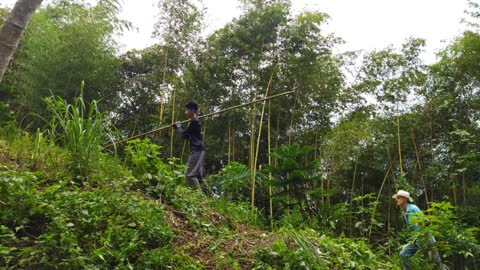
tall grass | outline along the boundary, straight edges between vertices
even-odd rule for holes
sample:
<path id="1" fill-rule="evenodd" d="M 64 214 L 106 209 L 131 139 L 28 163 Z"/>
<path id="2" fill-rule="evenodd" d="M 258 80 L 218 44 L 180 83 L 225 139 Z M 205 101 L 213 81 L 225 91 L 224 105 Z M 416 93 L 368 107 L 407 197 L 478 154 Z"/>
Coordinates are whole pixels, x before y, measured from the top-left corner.
<path id="1" fill-rule="evenodd" d="M 94 100 L 88 104 L 83 97 L 83 83 L 80 96 L 76 98 L 72 104 L 68 104 L 63 98 L 56 96 L 52 96 L 45 99 L 48 109 L 53 115 L 52 119 L 49 124 L 51 129 L 51 133 L 55 141 L 69 151 L 69 157 L 66 163 L 71 172 L 78 178 L 85 179 L 91 172 L 95 170 L 102 153 L 102 144 L 107 136 L 104 126 L 104 115 L 98 110 L 97 101 Z"/>

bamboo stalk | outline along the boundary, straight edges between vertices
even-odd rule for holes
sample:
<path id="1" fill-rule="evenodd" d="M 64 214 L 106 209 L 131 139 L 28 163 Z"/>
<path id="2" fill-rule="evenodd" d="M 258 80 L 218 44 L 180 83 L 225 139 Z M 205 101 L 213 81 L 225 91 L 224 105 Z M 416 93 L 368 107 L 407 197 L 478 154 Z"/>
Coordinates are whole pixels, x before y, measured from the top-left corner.
<path id="1" fill-rule="evenodd" d="M 268 103 L 268 119 L 267 123 L 268 141 L 268 163 L 270 167 L 272 165 L 271 154 L 271 105 L 269 100 Z M 272 178 L 272 174 L 273 173 L 269 172 L 269 198 L 270 218 L 270 228 L 272 232 L 273 230 L 273 200 L 272 198 L 273 194 L 271 182 Z"/>
<path id="2" fill-rule="evenodd" d="M 206 114 L 205 115 L 201 115 L 198 117 L 199 119 L 208 117 L 226 112 L 232 110 L 243 107 L 263 101 L 294 93 L 296 91 L 290 91 L 278 94 L 252 101 L 238 105 L 227 108 L 219 111 Z M 135 135 L 125 139 L 121 140 L 120 139 L 117 143 L 123 142 L 150 134 L 169 128 L 173 128 L 172 127 L 171 125 L 167 125 L 150 131 Z M 188 122 L 191 120 L 184 120 L 179 123 L 183 124 Z M 113 143 L 105 146 L 113 146 Z"/>
<path id="3" fill-rule="evenodd" d="M 173 92 L 172 101 L 172 113 L 171 124 L 172 126 L 175 122 L 175 110 L 176 96 L 176 92 L 174 88 Z M 173 154 L 175 130 L 171 129 L 170 144 L 170 158 L 173 158 Z"/>
<path id="4" fill-rule="evenodd" d="M 232 144 L 231 139 L 231 123 L 229 120 L 228 125 L 228 153 L 227 158 L 229 164 L 231 161 L 231 142 Z"/>
<path id="5" fill-rule="evenodd" d="M 423 174 L 421 166 L 419 154 L 416 143 L 415 138 L 413 138 L 413 143 L 416 155 L 417 164 L 419 171 L 421 180 L 424 188 L 425 198 L 426 205 L 425 206 L 425 210 L 429 209 L 428 208 L 428 192 Z"/>
<path id="6" fill-rule="evenodd" d="M 385 175 L 383 180 L 379 191 L 377 197 L 374 207 L 373 211 L 372 212 L 371 220 L 373 221 L 376 212 L 376 205 L 378 202 L 380 198 L 380 196 L 387 178 L 389 173 L 392 168 L 392 163 L 390 163 L 390 165 Z M 368 240 L 370 243 L 371 231 L 372 233 L 373 222 L 370 224 L 370 226 L 368 236 Z"/>
<path id="7" fill-rule="evenodd" d="M 254 212 L 254 208 L 255 188 L 255 174 L 256 176 L 255 168 L 255 136 L 255 123 L 257 108 L 256 103 L 255 103 L 252 110 L 251 129 L 250 135 L 249 154 L 249 165 L 251 173 L 251 207 L 252 213 Z M 255 92 L 255 99 L 257 99 L 258 91 L 257 89 Z"/>
<path id="8" fill-rule="evenodd" d="M 259 124 L 255 154 L 253 167 L 252 180 L 252 211 L 253 209 L 254 205 L 256 174 L 256 169 L 258 161 L 259 149 L 262 131 L 263 122 L 265 111 L 267 100 L 264 100 L 263 102 L 260 121 Z M 273 79 L 274 71 L 273 71 L 268 82 L 266 90 L 264 96 L 268 96 L 268 93 L 271 87 L 271 84 Z"/>
<path id="9" fill-rule="evenodd" d="M 232 128 L 232 157 L 231 161 L 234 162 L 235 160 L 235 130 L 236 129 Z"/>
<path id="10" fill-rule="evenodd" d="M 186 140 L 183 140 L 183 143 L 181 157 L 181 162 L 183 165 L 183 159 L 185 155 L 186 146 L 187 142 Z"/>
<path id="11" fill-rule="evenodd" d="M 466 186 L 465 175 L 465 171 L 462 171 L 462 176 L 463 192 L 463 204 L 466 204 Z"/>
<path id="12" fill-rule="evenodd" d="M 399 159 L 400 171 L 403 175 L 403 166 L 401 146 L 400 131 L 400 122 L 399 117 L 400 119 L 398 112 L 397 113 L 397 137 L 398 145 Z"/>
<path id="13" fill-rule="evenodd" d="M 454 202 L 454 206 L 458 206 L 457 195 L 455 180 L 456 177 L 452 177 L 452 189 Z"/>
<path id="14" fill-rule="evenodd" d="M 356 174 L 358 162 L 358 159 L 359 155 L 357 154 L 354 170 L 353 178 L 352 181 L 351 196 L 353 199 L 355 183 L 356 178 Z M 350 237 L 352 237 L 352 215 L 350 215 L 349 222 Z"/>
<path id="15" fill-rule="evenodd" d="M 159 117 L 160 123 L 163 123 L 163 119 L 164 107 L 165 106 L 163 98 L 164 93 L 163 89 L 160 94 L 160 113 Z M 166 48 L 165 52 L 164 69 L 162 81 L 162 86 L 165 87 L 166 79 L 167 64 L 168 58 L 168 48 Z M 172 118 L 173 120 L 173 117 Z"/>
<path id="16" fill-rule="evenodd" d="M 386 146 L 387 154 L 389 159 L 389 163 L 391 167 L 393 163 L 393 160 L 392 160 L 388 146 L 388 145 Z M 392 176 L 393 182 L 395 189 L 397 189 L 397 185 L 395 176 L 392 170 Z"/>
<path id="17" fill-rule="evenodd" d="M 288 145 L 290 146 L 292 141 L 292 137 L 293 131 L 292 133 L 293 127 L 293 121 L 295 109 L 297 102 L 297 93 L 295 93 L 294 100 L 293 108 L 292 110 L 290 122 L 289 129 L 289 138 Z"/>

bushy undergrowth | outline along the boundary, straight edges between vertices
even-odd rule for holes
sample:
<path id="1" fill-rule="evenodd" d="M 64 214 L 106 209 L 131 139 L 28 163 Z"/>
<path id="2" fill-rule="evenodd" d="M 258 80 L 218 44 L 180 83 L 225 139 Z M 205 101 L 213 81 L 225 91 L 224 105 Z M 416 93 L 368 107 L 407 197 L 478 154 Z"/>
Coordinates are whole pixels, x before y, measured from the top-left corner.
<path id="1" fill-rule="evenodd" d="M 388 242 L 383 247 L 372 247 L 370 236 L 381 234 L 383 223 L 377 210 L 379 203 L 373 193 L 359 196 L 346 203 L 311 204 L 311 199 L 324 194 L 310 193 L 310 197 L 301 197 L 296 204 L 275 203 L 274 233 L 264 231 L 270 224 L 263 215 L 265 209 L 252 209 L 249 198 L 249 170 L 244 165 L 236 163 L 228 165 L 222 172 L 207 179 L 220 198 L 208 198 L 199 190 L 191 190 L 185 183 L 185 166 L 172 159 L 166 163 L 161 160 L 161 147 L 147 140 L 132 140 L 126 145 L 124 158 L 112 157 L 103 152 L 100 146 L 106 136 L 103 124 L 103 116 L 97 111 L 95 103 L 87 105 L 79 98 L 72 106 L 60 99 L 52 99 L 50 105 L 57 115 L 47 129 L 31 135 L 7 124 L 0 129 L 0 158 L 2 162 L 0 169 L 0 268 L 13 269 L 203 269 L 207 268 L 232 269 L 399 269 L 398 255 L 402 240 L 423 239 L 433 234 L 438 240 L 437 245 L 452 265 L 466 266 L 478 263 L 478 228 L 462 225 L 466 223 L 476 224 L 478 218 L 468 216 L 473 210 L 460 207 L 460 219 L 451 205 L 445 203 L 433 204 L 423 229 L 413 234 L 396 233 L 399 239 L 387 236 Z M 261 190 L 265 191 L 270 183 L 259 176 Z M 420 256 L 416 256 L 417 266 L 425 262 Z M 300 177 L 304 168 L 299 168 L 296 173 Z M 90 149 L 81 148 L 86 144 Z M 89 106 L 89 112 L 83 111 Z"/>
<path id="2" fill-rule="evenodd" d="M 50 129 L 49 130 L 52 137 L 52 141 L 59 143 L 68 150 L 68 157 L 66 164 L 73 175 L 80 181 L 84 181 L 89 174 L 99 169 L 98 162 L 103 155 L 101 150 L 101 146 L 108 135 L 106 128 L 104 115 L 98 110 L 97 101 L 94 100 L 89 103 L 84 100 L 83 95 L 83 82 L 80 96 L 76 98 L 74 104 L 69 104 L 63 99 L 57 96 L 53 96 L 45 99 L 48 110 L 52 113 L 53 117 L 49 122 Z"/>
<path id="3" fill-rule="evenodd" d="M 283 237 L 270 248 L 259 248 L 256 252 L 256 256 L 257 260 L 253 269 L 400 269 L 394 259 L 375 254 L 364 240 L 347 238 L 334 238 L 323 235 L 310 229 L 304 230 L 286 229 L 278 231 Z"/>
<path id="4" fill-rule="evenodd" d="M 164 219 L 163 206 L 147 200 L 137 194 L 103 188 L 89 191 L 69 188 L 60 183 L 47 187 L 42 186 L 42 180 L 30 174 L 20 174 L 2 171 L 0 178 L 2 200 L 1 215 L 1 242 L 2 264 L 9 269 L 78 269 L 82 268 L 97 269 L 107 269 L 137 266 L 150 261 L 146 252 L 153 253 L 157 249 L 168 247 L 173 236 L 173 232 Z"/>

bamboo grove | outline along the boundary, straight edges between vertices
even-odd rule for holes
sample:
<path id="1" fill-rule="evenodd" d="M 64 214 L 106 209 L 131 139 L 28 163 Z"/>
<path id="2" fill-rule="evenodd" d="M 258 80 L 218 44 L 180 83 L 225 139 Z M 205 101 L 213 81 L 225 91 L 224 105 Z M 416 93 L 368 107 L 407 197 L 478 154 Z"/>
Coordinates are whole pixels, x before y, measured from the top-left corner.
<path id="1" fill-rule="evenodd" d="M 480 33 L 479 1 L 471 0 L 466 8 L 464 32 L 448 41 L 433 64 L 425 64 L 421 57 L 426 43 L 422 38 L 408 38 L 401 46 L 366 52 L 356 51 L 337 53 L 343 39 L 325 31 L 329 15 L 318 11 L 293 12 L 289 0 L 243 1 L 243 14 L 209 35 L 204 34 L 205 11 L 200 1 L 182 0 L 158 0 L 158 20 L 154 27 L 155 44 L 144 49 L 121 52 L 113 37 L 131 24 L 118 18 L 119 3 L 115 1 L 97 1 L 93 4 L 80 1 L 48 1 L 42 5 L 32 19 L 0 85 L 0 131 L 5 138 L 14 127 L 32 133 L 46 129 L 46 119 L 52 119 L 52 107 L 78 102 L 91 102 L 80 111 L 101 110 L 103 124 L 112 134 L 95 135 L 95 146 L 108 155 L 125 158 L 131 150 L 130 139 L 143 139 L 159 148 L 158 159 L 185 164 L 188 146 L 169 127 L 177 121 L 184 121 L 184 102 L 193 98 L 200 104 L 203 132 L 207 147 L 207 180 L 215 194 L 232 202 L 249 205 L 249 210 L 261 216 L 265 227 L 272 231 L 289 225 L 296 229 L 310 228 L 337 236 L 365 239 L 371 246 L 388 247 L 387 254 L 398 254 L 393 248 L 404 225 L 391 196 L 399 189 L 410 190 L 418 205 L 428 213 L 437 231 L 440 247 L 447 251 L 447 263 L 461 269 L 479 269 L 478 251 L 468 245 L 479 241 L 480 209 Z M 75 173 L 87 180 L 95 168 Z M 9 11 L 0 6 L 0 23 L 4 22 Z M 59 117 L 57 124 L 52 130 L 58 130 L 63 123 Z M 88 165 L 74 163 L 71 167 L 78 168 Z M 86 154 L 80 151 L 77 161 Z"/>

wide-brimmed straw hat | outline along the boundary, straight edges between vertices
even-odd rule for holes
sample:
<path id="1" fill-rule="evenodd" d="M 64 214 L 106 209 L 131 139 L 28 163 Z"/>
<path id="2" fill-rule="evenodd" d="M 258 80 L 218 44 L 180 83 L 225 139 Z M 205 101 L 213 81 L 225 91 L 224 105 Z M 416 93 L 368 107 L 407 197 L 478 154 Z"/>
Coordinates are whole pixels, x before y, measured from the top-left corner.
<path id="1" fill-rule="evenodd" d="M 399 196 L 403 197 L 408 198 L 409 201 L 412 202 L 413 202 L 413 198 L 410 195 L 410 193 L 404 190 L 398 190 L 398 192 L 391 197 L 395 199 Z"/>

